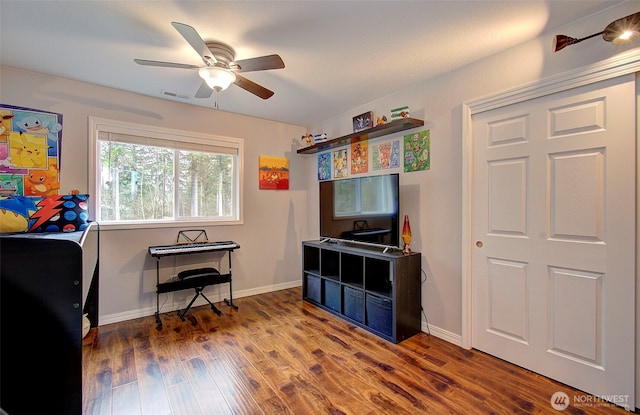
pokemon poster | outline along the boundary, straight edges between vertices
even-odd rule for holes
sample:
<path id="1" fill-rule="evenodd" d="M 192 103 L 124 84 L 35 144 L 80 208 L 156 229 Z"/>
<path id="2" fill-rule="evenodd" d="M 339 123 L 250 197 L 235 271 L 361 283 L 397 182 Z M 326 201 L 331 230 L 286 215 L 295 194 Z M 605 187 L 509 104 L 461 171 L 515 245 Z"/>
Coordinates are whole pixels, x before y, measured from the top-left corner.
<path id="1" fill-rule="evenodd" d="M 426 130 L 418 133 L 410 134 L 404 136 L 404 172 L 412 172 L 430 169 L 430 130 Z"/>
<path id="2" fill-rule="evenodd" d="M 0 196 L 8 196 L 12 195 L 23 196 L 45 197 L 59 194 L 60 185 L 59 180 L 62 131 L 62 114 L 26 108 L 0 104 L 0 114 L 2 118 L 0 125 Z"/>
<path id="3" fill-rule="evenodd" d="M 351 174 L 368 173 L 368 141 L 362 141 L 355 143 L 351 144 Z"/>
<path id="4" fill-rule="evenodd" d="M 331 153 L 324 153 L 319 155 L 318 156 L 317 170 L 318 174 L 317 176 L 319 181 L 327 180 L 331 179 Z"/>
<path id="5" fill-rule="evenodd" d="M 334 178 L 342 178 L 348 176 L 348 165 L 347 167 L 348 158 L 347 160 L 348 154 L 347 149 L 340 149 L 333 152 L 333 164 Z"/>
<path id="6" fill-rule="evenodd" d="M 377 144 L 373 146 L 372 157 L 373 170 L 378 170 L 396 168 L 400 166 L 400 144 L 398 140 L 394 140 L 396 141 Z"/>

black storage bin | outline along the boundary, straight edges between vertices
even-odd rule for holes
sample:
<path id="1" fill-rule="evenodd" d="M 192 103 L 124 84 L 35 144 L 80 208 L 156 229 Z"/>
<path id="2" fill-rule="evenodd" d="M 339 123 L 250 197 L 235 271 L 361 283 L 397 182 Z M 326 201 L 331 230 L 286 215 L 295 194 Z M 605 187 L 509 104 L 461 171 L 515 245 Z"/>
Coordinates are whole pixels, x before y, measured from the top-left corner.
<path id="1" fill-rule="evenodd" d="M 364 295 L 363 291 L 354 289 L 347 286 L 344 286 L 344 315 L 352 319 L 361 323 L 364 323 L 364 319 L 365 315 L 364 310 Z"/>
<path id="2" fill-rule="evenodd" d="M 392 336 L 392 302 L 390 299 L 367 294 L 366 297 L 366 306 L 367 326 L 377 331 L 389 336 Z"/>
<path id="3" fill-rule="evenodd" d="M 329 308 L 337 312 L 341 312 L 340 303 L 341 305 L 340 296 L 340 284 L 336 282 L 325 280 L 324 283 L 324 305 Z"/>
<path id="4" fill-rule="evenodd" d="M 306 295 L 307 299 L 320 303 L 321 301 L 321 282 L 320 278 L 312 275 L 306 274 Z"/>

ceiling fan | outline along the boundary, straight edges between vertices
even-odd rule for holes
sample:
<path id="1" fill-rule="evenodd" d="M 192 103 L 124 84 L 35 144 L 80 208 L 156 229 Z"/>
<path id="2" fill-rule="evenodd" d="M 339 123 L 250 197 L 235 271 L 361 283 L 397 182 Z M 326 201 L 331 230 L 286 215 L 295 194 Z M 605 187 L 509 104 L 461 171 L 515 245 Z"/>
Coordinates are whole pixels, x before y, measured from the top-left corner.
<path id="1" fill-rule="evenodd" d="M 196 98 L 209 98 L 214 90 L 218 92 L 223 91 L 233 84 L 263 99 L 267 99 L 273 96 L 274 92 L 238 74 L 244 72 L 258 71 L 285 68 L 284 63 L 280 56 L 276 54 L 240 60 L 235 60 L 235 51 L 229 46 L 220 42 L 205 42 L 194 28 L 183 23 L 171 22 L 176 29 L 200 56 L 205 66 L 139 59 L 133 59 L 137 64 L 150 66 L 197 70 L 199 75 L 202 79 L 202 83 L 195 95 Z"/>

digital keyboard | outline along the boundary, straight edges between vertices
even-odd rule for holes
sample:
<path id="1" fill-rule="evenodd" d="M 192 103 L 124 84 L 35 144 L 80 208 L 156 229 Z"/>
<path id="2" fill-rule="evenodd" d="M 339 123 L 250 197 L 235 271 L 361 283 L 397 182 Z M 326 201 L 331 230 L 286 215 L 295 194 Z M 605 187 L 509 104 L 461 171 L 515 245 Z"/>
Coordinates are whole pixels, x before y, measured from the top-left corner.
<path id="1" fill-rule="evenodd" d="M 177 244 L 173 245 L 155 246 L 149 247 L 149 252 L 151 256 L 156 257 L 175 255 L 214 251 L 239 249 L 241 247 L 238 243 L 231 241 L 222 241 L 218 242 L 209 242 L 189 243 Z"/>

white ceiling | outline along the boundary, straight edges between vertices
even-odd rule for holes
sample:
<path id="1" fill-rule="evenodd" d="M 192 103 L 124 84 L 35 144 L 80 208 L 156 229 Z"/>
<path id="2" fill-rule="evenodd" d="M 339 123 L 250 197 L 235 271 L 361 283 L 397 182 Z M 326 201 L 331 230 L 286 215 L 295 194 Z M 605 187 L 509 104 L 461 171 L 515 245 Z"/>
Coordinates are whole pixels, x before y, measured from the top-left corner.
<path id="1" fill-rule="evenodd" d="M 0 62 L 4 65 L 202 106 L 213 107 L 216 99 L 220 110 L 305 126 L 321 121 L 397 91 L 536 37 L 542 33 L 622 2 L 609 0 L 576 0 L 356 1 L 198 1 L 191 0 L 121 1 L 42 1 L 0 0 Z M 235 49 L 237 60 L 276 53 L 285 61 L 285 69 L 242 73 L 245 77 L 276 92 L 272 98 L 263 100 L 236 86 L 206 99 L 193 98 L 201 82 L 194 70 L 141 66 L 134 63 L 134 58 L 203 65 L 198 55 L 171 25 L 172 20 L 193 26 L 204 40 L 224 41 Z M 180 94 L 187 98 L 170 98 L 163 91 Z M 565 33 L 574 36 L 585 36 L 592 33 Z"/>

